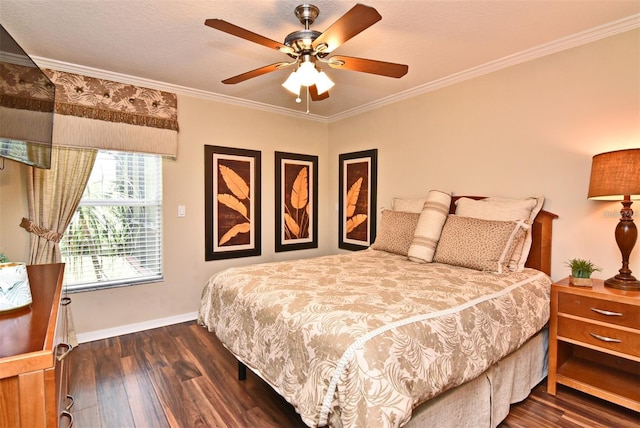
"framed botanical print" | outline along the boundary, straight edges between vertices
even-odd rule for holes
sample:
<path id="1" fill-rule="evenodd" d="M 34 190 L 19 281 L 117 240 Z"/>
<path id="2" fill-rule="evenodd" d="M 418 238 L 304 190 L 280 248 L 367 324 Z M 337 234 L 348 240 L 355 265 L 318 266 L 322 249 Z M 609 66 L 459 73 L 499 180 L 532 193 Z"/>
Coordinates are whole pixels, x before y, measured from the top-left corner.
<path id="1" fill-rule="evenodd" d="M 369 247 L 375 241 L 377 202 L 376 198 L 377 188 L 377 149 L 343 154 L 339 154 L 339 247 L 343 249 L 358 250 Z"/>
<path id="2" fill-rule="evenodd" d="M 275 251 L 279 252 L 313 248 L 318 248 L 318 156 L 279 152 L 275 152 L 275 196 Z"/>
<path id="3" fill-rule="evenodd" d="M 205 145 L 205 260 L 213 260 L 252 256 L 261 255 L 261 213 L 260 209 L 261 183 L 261 151 Z"/>

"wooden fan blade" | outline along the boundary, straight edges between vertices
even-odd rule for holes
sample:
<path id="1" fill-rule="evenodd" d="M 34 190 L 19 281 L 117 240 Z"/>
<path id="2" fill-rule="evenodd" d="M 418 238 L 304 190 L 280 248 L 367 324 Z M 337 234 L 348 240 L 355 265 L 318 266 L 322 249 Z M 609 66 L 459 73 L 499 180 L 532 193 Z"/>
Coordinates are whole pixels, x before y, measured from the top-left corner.
<path id="1" fill-rule="evenodd" d="M 278 50 L 284 53 L 293 53 L 293 49 L 281 43 L 265 37 L 225 21 L 220 19 L 205 19 L 205 25 L 224 32 L 249 41 L 265 46 L 269 48 Z"/>
<path id="2" fill-rule="evenodd" d="M 319 45 L 325 44 L 328 46 L 321 52 L 331 52 L 343 43 L 350 39 L 377 22 L 383 17 L 374 8 L 360 4 L 357 4 L 334 23 L 325 31 L 313 41 L 313 48 L 317 49 Z"/>
<path id="3" fill-rule="evenodd" d="M 408 66 L 406 65 L 381 61 L 345 56 L 332 56 L 328 61 L 329 66 L 333 68 L 362 72 L 397 78 L 404 76 L 408 71 Z"/>
<path id="4" fill-rule="evenodd" d="M 222 83 L 227 84 L 236 84 L 261 75 L 266 74 L 291 65 L 290 63 L 283 62 L 279 62 L 262 67 L 248 72 L 243 73 L 239 75 L 223 80 Z"/>
<path id="5" fill-rule="evenodd" d="M 320 101 L 328 98 L 329 97 L 329 93 L 330 92 L 326 91 L 321 94 L 318 94 L 318 91 L 316 85 L 311 85 L 313 86 L 309 86 L 309 94 L 311 98 L 311 100 L 316 101 Z"/>

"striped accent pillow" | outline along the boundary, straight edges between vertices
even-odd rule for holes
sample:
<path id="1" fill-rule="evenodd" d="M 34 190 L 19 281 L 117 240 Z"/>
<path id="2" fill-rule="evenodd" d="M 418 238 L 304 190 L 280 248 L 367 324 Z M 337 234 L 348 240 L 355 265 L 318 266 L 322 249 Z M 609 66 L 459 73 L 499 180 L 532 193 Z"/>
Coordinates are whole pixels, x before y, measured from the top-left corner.
<path id="1" fill-rule="evenodd" d="M 418 221 L 411 245 L 408 252 L 408 258 L 412 261 L 420 263 L 427 263 L 432 261 L 444 225 L 448 215 L 451 199 L 451 194 L 436 190 L 431 190 L 428 194 Z"/>

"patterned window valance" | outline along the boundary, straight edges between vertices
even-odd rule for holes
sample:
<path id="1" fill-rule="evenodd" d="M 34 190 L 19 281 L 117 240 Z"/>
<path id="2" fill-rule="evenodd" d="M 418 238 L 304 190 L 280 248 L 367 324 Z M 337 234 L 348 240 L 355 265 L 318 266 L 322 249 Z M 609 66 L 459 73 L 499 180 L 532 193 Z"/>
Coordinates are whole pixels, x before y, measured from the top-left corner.
<path id="1" fill-rule="evenodd" d="M 54 109 L 51 101 L 53 98 L 53 85 L 40 72 L 37 68 L 5 62 L 0 62 L 0 106 L 14 109 L 27 110 L 42 112 L 50 112 Z"/>
<path id="2" fill-rule="evenodd" d="M 177 154 L 177 134 L 178 130 L 177 111 L 177 98 L 175 94 L 121 83 L 53 70 L 45 69 L 45 72 L 55 84 L 56 94 L 53 142 L 58 145 L 88 147 L 102 149 L 161 154 L 175 158 Z"/>

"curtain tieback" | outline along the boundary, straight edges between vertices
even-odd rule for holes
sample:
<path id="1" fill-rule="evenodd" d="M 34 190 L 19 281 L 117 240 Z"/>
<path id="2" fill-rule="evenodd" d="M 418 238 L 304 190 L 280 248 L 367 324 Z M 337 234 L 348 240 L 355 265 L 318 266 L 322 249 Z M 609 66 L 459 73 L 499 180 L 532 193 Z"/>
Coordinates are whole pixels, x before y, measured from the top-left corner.
<path id="1" fill-rule="evenodd" d="M 22 227 L 28 231 L 40 237 L 52 242 L 59 243 L 64 234 L 40 227 L 36 225 L 30 220 L 23 218 L 19 226 Z"/>

